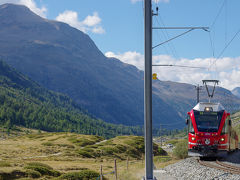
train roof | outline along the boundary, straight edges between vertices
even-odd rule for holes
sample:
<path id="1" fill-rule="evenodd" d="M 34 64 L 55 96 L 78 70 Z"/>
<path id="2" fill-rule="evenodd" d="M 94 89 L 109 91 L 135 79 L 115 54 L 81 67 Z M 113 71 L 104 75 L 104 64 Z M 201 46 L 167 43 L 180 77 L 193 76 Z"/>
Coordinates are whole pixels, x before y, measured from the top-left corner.
<path id="1" fill-rule="evenodd" d="M 210 109 L 214 112 L 216 112 L 220 111 L 225 110 L 223 106 L 219 103 L 213 103 L 201 102 L 197 104 L 193 109 L 194 110 L 201 111 L 205 111 L 207 107 L 208 108 L 212 108 Z"/>

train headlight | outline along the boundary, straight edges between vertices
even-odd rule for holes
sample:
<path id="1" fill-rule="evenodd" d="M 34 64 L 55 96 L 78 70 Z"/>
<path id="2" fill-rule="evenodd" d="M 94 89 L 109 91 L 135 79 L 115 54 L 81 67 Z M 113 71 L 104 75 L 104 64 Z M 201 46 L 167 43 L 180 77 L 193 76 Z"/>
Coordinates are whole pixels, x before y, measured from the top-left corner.
<path id="1" fill-rule="evenodd" d="M 213 108 L 211 107 L 205 107 L 204 111 L 208 112 L 212 112 L 213 110 Z"/>
<path id="2" fill-rule="evenodd" d="M 197 139 L 194 137 L 191 138 L 192 142 L 193 141 Z"/>
<path id="3" fill-rule="evenodd" d="M 223 142 L 223 141 L 226 139 L 222 137 L 222 138 L 219 140 Z"/>

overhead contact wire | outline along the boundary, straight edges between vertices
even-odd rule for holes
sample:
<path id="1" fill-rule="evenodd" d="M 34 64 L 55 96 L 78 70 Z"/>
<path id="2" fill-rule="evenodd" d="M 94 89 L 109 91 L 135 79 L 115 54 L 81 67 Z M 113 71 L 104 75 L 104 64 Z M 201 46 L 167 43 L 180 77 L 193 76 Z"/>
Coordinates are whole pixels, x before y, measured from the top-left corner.
<path id="1" fill-rule="evenodd" d="M 233 37 L 223 49 L 217 58 L 217 59 L 221 57 L 224 52 L 232 42 L 237 36 L 240 32 L 240 28 Z"/>
<path id="2" fill-rule="evenodd" d="M 176 59 L 178 59 L 178 55 L 175 47 L 172 41 L 170 44 L 169 42 L 169 46 L 172 51 L 172 52 Z M 167 40 L 168 38 L 169 40 L 169 35 L 167 31 L 165 30 L 163 30 L 163 34 Z M 162 23 L 163 27 L 166 27 L 164 22 L 160 14 L 159 13 L 159 17 Z M 158 25 L 159 24 L 161 26 L 158 20 L 157 18 Z"/>
<path id="3" fill-rule="evenodd" d="M 223 0 L 223 2 L 214 20 L 210 27 L 210 28 L 214 26 L 219 16 L 220 15 L 223 8 L 226 2 L 226 0 Z"/>

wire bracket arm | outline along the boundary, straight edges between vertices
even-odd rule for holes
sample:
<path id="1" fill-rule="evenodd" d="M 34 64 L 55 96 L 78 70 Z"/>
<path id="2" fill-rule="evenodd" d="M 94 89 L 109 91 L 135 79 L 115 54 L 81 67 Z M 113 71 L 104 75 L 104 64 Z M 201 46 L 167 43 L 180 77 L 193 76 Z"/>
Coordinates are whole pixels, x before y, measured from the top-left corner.
<path id="1" fill-rule="evenodd" d="M 166 43 L 177 38 L 186 34 L 196 29 L 201 29 L 205 31 L 209 32 L 208 29 L 210 28 L 206 27 L 154 27 L 151 29 L 189 29 L 189 30 L 182 33 L 174 37 L 167 40 L 152 47 L 152 49 L 153 49 Z"/>

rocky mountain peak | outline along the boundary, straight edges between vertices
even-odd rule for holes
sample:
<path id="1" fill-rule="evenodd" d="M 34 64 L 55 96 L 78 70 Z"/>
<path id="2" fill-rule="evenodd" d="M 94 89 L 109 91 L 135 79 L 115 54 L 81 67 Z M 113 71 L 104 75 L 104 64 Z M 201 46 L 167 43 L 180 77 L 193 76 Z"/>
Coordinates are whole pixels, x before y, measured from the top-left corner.
<path id="1" fill-rule="evenodd" d="M 6 4 L 0 5 L 0 18 L 2 23 L 19 22 L 25 23 L 28 22 L 35 22 L 44 21 L 44 19 L 39 16 L 35 14 L 28 8 L 26 6 L 13 4 L 8 3 Z"/>

